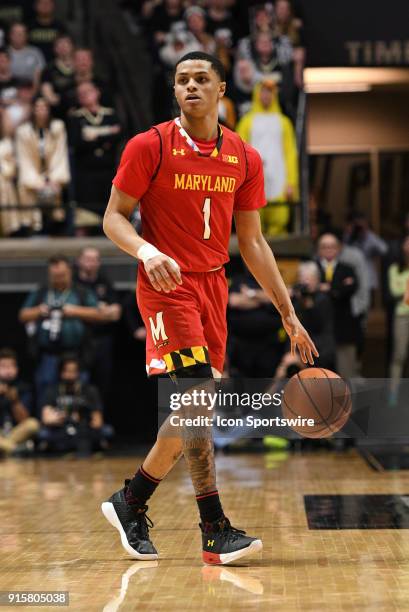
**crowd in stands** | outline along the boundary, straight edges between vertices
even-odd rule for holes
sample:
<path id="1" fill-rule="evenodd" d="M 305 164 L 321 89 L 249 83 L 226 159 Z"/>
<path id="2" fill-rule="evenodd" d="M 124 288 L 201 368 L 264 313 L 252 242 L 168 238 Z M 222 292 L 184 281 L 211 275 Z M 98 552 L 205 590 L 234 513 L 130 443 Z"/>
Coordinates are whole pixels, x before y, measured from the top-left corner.
<path id="1" fill-rule="evenodd" d="M 116 95 L 111 86 L 97 73 L 92 50 L 83 47 L 55 17 L 55 0 L 33 0 L 29 19 L 1 23 L 0 70 L 0 235 L 7 237 L 35 236 L 44 234 L 61 235 L 101 233 L 101 219 L 108 197 L 121 146 L 131 134 L 124 134 L 115 109 Z M 219 105 L 219 121 L 234 130 L 260 151 L 266 170 L 266 188 L 269 206 L 263 217 L 263 228 L 267 235 L 286 234 L 291 219 L 290 204 L 299 200 L 298 159 L 294 125 L 298 93 L 302 87 L 302 77 L 305 58 L 302 21 L 289 0 L 244 3 L 227 0 L 184 1 L 180 0 L 149 0 L 145 2 L 124 2 L 134 13 L 151 55 L 153 82 L 153 122 L 167 120 L 178 113 L 173 96 L 173 72 L 176 62 L 188 51 L 204 51 L 218 56 L 225 68 L 227 77 L 227 94 Z"/>
<path id="2" fill-rule="evenodd" d="M 87 247 L 81 252 L 74 265 L 63 255 L 55 255 L 49 259 L 47 283 L 28 295 L 21 308 L 19 317 L 27 332 L 27 345 L 35 364 L 32 387 L 19 379 L 17 354 L 4 346 L 0 351 L 0 455 L 12 454 L 33 438 L 39 450 L 76 450 L 79 455 L 106 448 L 113 435 L 113 429 L 104 422 L 104 409 L 111 400 L 113 343 L 119 320 L 124 322 L 128 336 L 141 347 L 140 356 L 143 361 L 146 331 L 138 310 L 133 292 L 119 298 L 101 267 L 100 253 L 94 248 Z M 385 376 L 389 376 L 389 408 L 396 406 L 399 400 L 400 380 L 404 373 L 409 342 L 409 215 L 403 237 L 397 244 L 387 244 L 372 232 L 363 216 L 357 216 L 347 224 L 345 232 L 327 231 L 318 238 L 313 258 L 299 262 L 295 280 L 290 285 L 290 293 L 296 313 L 309 332 L 318 350 L 317 366 L 336 371 L 346 379 L 359 380 L 363 375 L 366 332 L 369 312 L 373 303 L 373 288 L 379 281 L 380 257 L 385 271 L 381 277 L 387 297 L 386 302 L 391 313 L 389 362 L 385 369 Z M 278 312 L 250 274 L 244 270 L 231 273 L 228 312 L 229 334 L 225 376 L 275 379 L 283 369 L 290 375 L 304 366 L 298 359 L 288 355 L 289 343 Z"/>
<path id="3" fill-rule="evenodd" d="M 349 218 L 343 232 L 329 228 L 316 239 L 314 258 L 300 263 L 296 280 L 291 285 L 290 290 L 294 306 L 300 320 L 309 331 L 319 351 L 318 366 L 335 371 L 347 379 L 360 379 L 363 375 L 368 318 L 375 301 L 376 291 L 380 287 L 387 318 L 387 356 L 383 376 L 390 377 L 389 390 L 389 406 L 398 404 L 400 380 L 404 375 L 409 356 L 409 214 L 404 224 L 402 235 L 398 241 L 387 243 L 371 230 L 365 215 L 358 213 Z M 253 377 L 260 371 L 267 377 L 272 376 L 275 368 L 285 353 L 288 342 L 277 313 L 250 274 L 239 274 L 232 280 L 229 303 L 229 365 L 231 374 Z"/>
<path id="4" fill-rule="evenodd" d="M 108 198 L 113 171 L 116 166 L 121 127 L 113 105 L 113 93 L 102 78 L 96 73 L 92 51 L 75 43 L 64 25 L 55 18 L 55 0 L 35 0 L 32 4 L 33 15 L 30 20 L 1 23 L 0 70 L 0 236 L 16 237 L 46 234 L 61 235 L 74 233 L 74 228 L 78 228 L 78 233 L 100 232 L 101 217 Z M 72 201 L 78 204 L 74 214 L 69 205 Z"/>
<path id="5" fill-rule="evenodd" d="M 55 17 L 55 0 L 27 0 L 32 16 L 10 9 L 11 21 L 0 22 L 0 235 L 9 237 L 98 233 L 122 141 L 132 134 L 123 134 L 115 108 L 115 94 L 96 69 L 92 49 L 84 48 Z M 273 2 L 222 0 L 122 0 L 121 6 L 132 13 L 151 53 L 154 80 L 153 105 L 155 122 L 166 120 L 177 113 L 172 93 L 173 69 L 179 58 L 189 51 L 204 51 L 219 56 L 227 73 L 227 94 L 219 105 L 219 120 L 259 150 L 263 160 L 268 206 L 261 210 L 262 229 L 267 236 L 286 234 L 291 220 L 290 204 L 300 200 L 298 152 L 294 126 L 298 96 L 302 90 L 305 53 L 302 19 L 295 2 L 280 0 Z M 27 333 L 27 346 L 35 367 L 30 385 L 20 380 L 18 358 L 13 350 L 0 346 L 0 454 L 14 454 L 32 438 L 39 450 L 77 450 L 80 455 L 107 446 L 114 433 L 103 417 L 110 398 L 113 368 L 112 347 L 119 320 L 124 322 L 129 336 L 143 349 L 146 333 L 132 293 L 120 299 L 102 270 L 99 251 L 87 247 L 73 265 L 63 253 L 48 260 L 48 283 L 27 296 L 18 316 Z M 321 228 L 311 260 L 302 262 L 290 287 L 295 311 L 312 336 L 320 354 L 316 365 L 335 370 L 346 378 L 362 376 L 368 316 L 380 287 L 386 311 L 389 337 L 386 374 L 391 376 L 389 403 L 396 406 L 409 345 L 409 214 L 404 224 L 401 239 L 389 245 L 372 231 L 364 214 L 350 215 L 343 230 Z M 285 378 L 304 366 L 288 354 L 288 341 L 279 315 L 256 282 L 245 270 L 231 276 L 228 314 L 229 336 L 226 372 L 232 376 Z"/>

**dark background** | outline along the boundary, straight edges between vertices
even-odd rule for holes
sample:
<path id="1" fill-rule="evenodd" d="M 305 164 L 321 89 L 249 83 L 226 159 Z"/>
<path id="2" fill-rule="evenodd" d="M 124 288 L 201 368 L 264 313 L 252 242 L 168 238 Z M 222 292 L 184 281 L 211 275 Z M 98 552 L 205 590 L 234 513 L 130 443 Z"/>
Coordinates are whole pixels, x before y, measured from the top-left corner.
<path id="1" fill-rule="evenodd" d="M 307 53 L 307 64 L 312 67 L 327 66 L 347 66 L 351 65 L 349 53 L 345 45 L 347 41 L 373 42 L 382 41 L 389 44 L 393 41 L 400 41 L 402 50 L 401 57 L 401 62 L 395 61 L 389 64 L 377 62 L 376 54 L 372 52 L 372 59 L 360 51 L 358 65 L 394 65 L 409 66 L 409 0 L 392 0 L 385 2 L 378 0 L 346 0 L 331 2 L 327 0 L 297 0 L 301 15 L 304 22 Z M 407 47 L 406 58 L 404 52 L 405 42 Z"/>

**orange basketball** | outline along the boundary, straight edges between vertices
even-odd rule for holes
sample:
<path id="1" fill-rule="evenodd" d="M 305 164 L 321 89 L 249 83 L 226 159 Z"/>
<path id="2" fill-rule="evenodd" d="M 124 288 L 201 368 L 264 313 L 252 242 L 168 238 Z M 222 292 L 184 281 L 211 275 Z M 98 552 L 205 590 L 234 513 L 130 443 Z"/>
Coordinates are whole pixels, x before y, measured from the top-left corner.
<path id="1" fill-rule="evenodd" d="M 321 368 L 307 368 L 294 375 L 287 383 L 285 387 L 282 402 L 282 409 L 283 417 L 289 420 L 290 427 L 300 435 L 309 438 L 325 438 L 330 437 L 344 426 L 348 420 L 351 413 L 352 403 L 350 389 L 345 380 L 335 373 L 329 370 Z M 305 423 L 308 418 L 310 423 Z"/>

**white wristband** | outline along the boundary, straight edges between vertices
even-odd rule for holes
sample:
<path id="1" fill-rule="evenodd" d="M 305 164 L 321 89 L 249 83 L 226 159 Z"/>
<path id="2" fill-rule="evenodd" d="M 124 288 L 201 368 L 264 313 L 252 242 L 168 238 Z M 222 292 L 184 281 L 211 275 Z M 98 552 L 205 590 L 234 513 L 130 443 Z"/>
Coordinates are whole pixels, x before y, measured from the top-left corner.
<path id="1" fill-rule="evenodd" d="M 137 254 L 137 258 L 141 260 L 144 264 L 150 259 L 156 256 L 161 254 L 161 252 L 153 245 L 149 243 L 145 243 L 138 249 Z"/>

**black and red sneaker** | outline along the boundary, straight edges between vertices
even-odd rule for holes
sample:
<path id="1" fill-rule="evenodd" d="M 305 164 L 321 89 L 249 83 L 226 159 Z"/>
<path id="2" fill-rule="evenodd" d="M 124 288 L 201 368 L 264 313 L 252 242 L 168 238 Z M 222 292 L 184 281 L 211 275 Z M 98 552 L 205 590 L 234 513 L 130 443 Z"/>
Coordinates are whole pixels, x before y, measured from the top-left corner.
<path id="1" fill-rule="evenodd" d="M 136 559 L 152 561 L 158 559 L 158 554 L 154 546 L 149 537 L 149 527 L 153 527 L 153 524 L 146 515 L 148 508 L 146 505 L 138 508 L 127 503 L 125 495 L 129 480 L 126 480 L 124 487 L 112 495 L 107 501 L 102 503 L 101 509 L 106 519 L 119 531 L 122 545 L 129 555 Z"/>
<path id="2" fill-rule="evenodd" d="M 199 524 L 202 531 L 203 553 L 203 562 L 209 565 L 224 565 L 235 561 L 243 557 L 253 554 L 262 550 L 262 540 L 247 536 L 244 531 L 232 527 L 228 518 L 224 517 L 222 519 L 213 523 Z"/>

